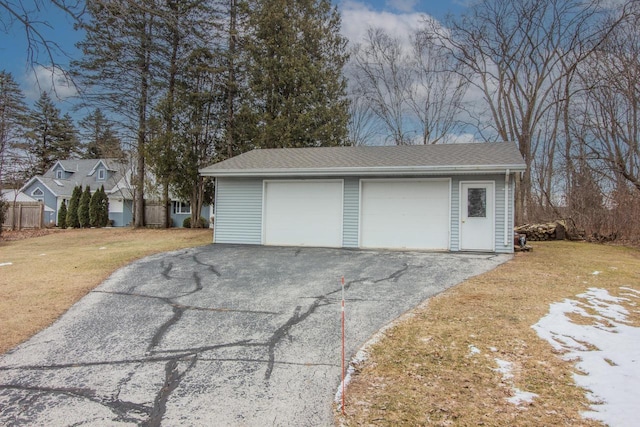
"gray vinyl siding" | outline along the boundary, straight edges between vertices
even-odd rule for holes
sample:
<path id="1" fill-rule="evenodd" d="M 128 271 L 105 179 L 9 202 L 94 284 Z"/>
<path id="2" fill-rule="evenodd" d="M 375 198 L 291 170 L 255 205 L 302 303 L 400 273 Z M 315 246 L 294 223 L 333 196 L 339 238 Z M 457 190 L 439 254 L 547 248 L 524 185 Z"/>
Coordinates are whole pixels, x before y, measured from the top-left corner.
<path id="1" fill-rule="evenodd" d="M 360 187 L 358 178 L 344 178 L 343 211 L 343 247 L 357 248 L 359 243 L 359 195 Z"/>
<path id="2" fill-rule="evenodd" d="M 218 178 L 216 184 L 216 206 L 214 230 L 214 242 L 221 243 L 262 244 L 262 203 L 263 179 L 232 179 Z"/>
<path id="3" fill-rule="evenodd" d="M 460 249 L 459 239 L 460 209 L 460 198 L 459 194 L 461 177 L 453 176 L 451 182 L 450 207 L 451 207 L 450 214 L 451 219 L 450 228 L 450 251 L 459 251 Z"/>
<path id="4" fill-rule="evenodd" d="M 496 252 L 504 252 L 505 248 L 504 241 L 505 211 L 504 213 L 505 203 L 504 190 L 505 186 L 504 177 L 500 177 L 495 180 L 495 226 L 494 235 L 495 239 L 494 246 Z"/>
<path id="5" fill-rule="evenodd" d="M 263 179 L 217 178 L 214 236 L 214 242 L 219 243 L 262 244 L 262 213 Z M 507 221 L 509 236 L 513 227 L 513 203 L 514 191 L 512 183 L 509 188 L 509 211 L 505 219 L 504 175 L 462 175 L 444 176 L 431 176 L 427 178 L 451 178 L 450 207 L 450 232 L 449 251 L 460 251 L 459 225 L 460 221 L 460 181 L 494 181 L 494 212 L 495 218 L 494 233 L 495 253 L 513 253 L 512 237 L 505 247 L 505 221 Z M 359 244 L 360 200 L 360 177 L 344 177 L 343 196 L 343 247 L 357 248 Z"/>

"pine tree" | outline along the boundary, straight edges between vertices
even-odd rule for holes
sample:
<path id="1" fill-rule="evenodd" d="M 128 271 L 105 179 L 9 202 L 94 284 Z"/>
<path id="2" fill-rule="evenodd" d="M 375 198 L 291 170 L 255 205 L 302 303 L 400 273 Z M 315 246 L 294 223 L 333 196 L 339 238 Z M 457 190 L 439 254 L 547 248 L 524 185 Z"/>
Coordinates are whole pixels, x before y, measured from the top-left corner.
<path id="1" fill-rule="evenodd" d="M 108 196 L 105 191 L 102 185 L 99 191 L 100 195 L 98 210 L 98 222 L 100 227 L 106 227 L 109 223 L 109 205 Z"/>
<path id="2" fill-rule="evenodd" d="M 23 133 L 26 120 L 26 116 L 27 108 L 24 102 L 24 97 L 19 86 L 10 73 L 3 70 L 0 71 L 0 183 L 7 182 L 5 166 L 11 163 L 11 167 L 14 171 L 18 169 L 18 165 L 14 164 L 16 155 L 12 161 L 8 158 L 12 149 L 17 148 L 17 138 Z"/>
<path id="3" fill-rule="evenodd" d="M 68 216 L 67 206 L 65 200 L 63 200 L 59 209 L 58 214 L 58 227 L 62 229 L 66 229 L 67 227 L 67 214 Z"/>
<path id="4" fill-rule="evenodd" d="M 90 187 L 86 185 L 86 187 L 80 198 L 78 208 L 78 219 L 80 227 L 85 228 L 90 226 L 90 206 L 91 196 Z"/>
<path id="5" fill-rule="evenodd" d="M 35 173 L 44 174 L 57 160 L 69 158 L 77 151 L 78 138 L 70 115 L 60 116 L 60 111 L 54 104 L 47 92 L 42 92 L 40 97 L 29 116 L 29 130 L 26 135 L 30 141 L 28 150 L 36 160 Z"/>
<path id="6" fill-rule="evenodd" d="M 157 2 L 149 0 L 132 1 L 114 0 L 97 0 L 86 3 L 86 20 L 80 25 L 85 34 L 84 40 L 77 45 L 82 51 L 82 56 L 72 64 L 77 74 L 78 81 L 92 89 L 91 95 L 112 113 L 121 115 L 129 120 L 137 156 L 134 180 L 134 226 L 139 227 L 144 226 L 144 201 L 149 112 L 153 106 L 152 89 L 156 86 L 155 75 L 152 69 L 158 54 L 158 47 L 154 38 L 156 30 Z"/>
<path id="7" fill-rule="evenodd" d="M 67 227 L 77 228 L 81 226 L 78 219 L 78 208 L 80 203 L 80 199 L 82 194 L 82 190 L 80 186 L 76 186 L 73 191 L 69 204 L 67 208 L 67 216 L 66 223 Z"/>
<path id="8" fill-rule="evenodd" d="M 336 146 L 344 144 L 347 138 L 348 102 L 346 95 L 346 81 L 342 73 L 347 57 L 346 49 L 347 41 L 340 33 L 341 22 L 339 13 L 329 0 L 251 0 L 249 24 L 253 30 L 247 41 L 250 77 L 249 84 L 253 97 L 251 105 L 245 105 L 245 114 L 248 118 L 249 138 L 262 147 Z"/>
<path id="9" fill-rule="evenodd" d="M 100 206 L 101 194 L 99 189 L 92 194 L 90 201 L 89 208 L 89 225 L 92 227 L 101 227 L 100 220 Z"/>
<path id="10" fill-rule="evenodd" d="M 113 128 L 113 123 L 109 121 L 103 113 L 101 109 L 97 108 L 90 114 L 78 123 L 82 130 L 81 134 L 86 144 L 82 157 L 89 159 L 108 158 L 120 158 L 124 155 L 121 146 L 121 142 Z"/>

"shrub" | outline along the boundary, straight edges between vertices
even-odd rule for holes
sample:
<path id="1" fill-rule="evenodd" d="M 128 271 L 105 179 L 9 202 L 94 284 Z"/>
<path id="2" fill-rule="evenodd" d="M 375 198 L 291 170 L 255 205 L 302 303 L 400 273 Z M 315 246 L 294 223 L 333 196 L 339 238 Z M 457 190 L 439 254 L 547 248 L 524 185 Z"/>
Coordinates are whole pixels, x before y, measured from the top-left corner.
<path id="1" fill-rule="evenodd" d="M 100 195 L 98 209 L 98 223 L 100 227 L 104 227 L 108 225 L 110 221 L 109 218 L 109 200 L 107 195 L 104 189 L 104 186 L 101 186 L 99 193 Z"/>
<path id="2" fill-rule="evenodd" d="M 100 200 L 101 196 L 100 191 L 96 190 L 91 197 L 89 205 L 89 223 L 91 227 L 101 227 L 99 219 Z"/>
<path id="3" fill-rule="evenodd" d="M 89 186 L 86 186 L 85 190 L 81 195 L 78 207 L 78 220 L 80 227 L 84 228 L 90 226 L 90 208 L 91 194 Z"/>
<path id="4" fill-rule="evenodd" d="M 67 217 L 68 213 L 67 206 L 65 200 L 63 200 L 61 204 L 60 208 L 58 212 L 58 227 L 65 229 L 67 228 Z"/>
<path id="5" fill-rule="evenodd" d="M 0 195 L 0 235 L 2 232 L 2 225 L 4 222 L 6 211 L 8 207 L 8 205 Z"/>
<path id="6" fill-rule="evenodd" d="M 200 217 L 197 224 L 196 223 L 194 227 L 193 228 L 205 228 L 207 224 L 206 225 L 206 220 L 202 217 Z M 191 228 L 191 217 L 187 217 L 183 222 L 183 227 L 186 228 Z"/>
<path id="7" fill-rule="evenodd" d="M 71 198 L 67 207 L 67 215 L 66 226 L 69 227 L 78 228 L 80 225 L 78 219 L 78 209 L 80 200 L 82 193 L 82 187 L 76 186 L 73 191 Z"/>

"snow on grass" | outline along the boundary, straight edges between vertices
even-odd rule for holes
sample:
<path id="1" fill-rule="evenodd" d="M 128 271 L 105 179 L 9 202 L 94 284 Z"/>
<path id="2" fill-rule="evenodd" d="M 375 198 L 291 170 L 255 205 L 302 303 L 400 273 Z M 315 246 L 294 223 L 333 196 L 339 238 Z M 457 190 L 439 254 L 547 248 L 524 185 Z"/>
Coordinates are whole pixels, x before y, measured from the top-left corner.
<path id="1" fill-rule="evenodd" d="M 628 312 L 620 303 L 625 302 L 632 306 L 640 299 L 640 292 L 623 286 L 623 297 L 614 297 L 604 289 L 591 288 L 584 294 L 576 295 L 580 300 L 567 299 L 551 305 L 549 313 L 533 326 L 539 336 L 547 341 L 557 350 L 563 353 L 564 360 L 575 360 L 578 373 L 573 374 L 576 384 L 587 390 L 587 396 L 591 402 L 591 410 L 583 413 L 584 417 L 601 421 L 612 426 L 634 426 L 638 424 L 636 413 L 640 400 L 640 328 L 631 326 L 627 320 Z M 577 314 L 592 320 L 592 324 L 582 325 L 573 323 L 567 314 Z"/>
<path id="2" fill-rule="evenodd" d="M 470 345 L 468 346 L 469 350 L 469 356 L 472 356 L 476 354 L 480 354 L 481 352 L 477 347 L 473 345 Z"/>
<path id="3" fill-rule="evenodd" d="M 11 262 L 6 262 L 4 263 L 0 263 L 0 267 L 9 266 L 10 266 L 14 264 Z"/>
<path id="4" fill-rule="evenodd" d="M 534 393 L 524 391 L 516 387 L 511 383 L 514 376 L 512 372 L 513 370 L 513 364 L 510 362 L 496 358 L 495 360 L 498 366 L 495 370 L 501 373 L 503 381 L 511 386 L 513 396 L 507 398 L 507 401 L 517 406 L 519 406 L 524 403 L 531 403 L 538 395 Z"/>

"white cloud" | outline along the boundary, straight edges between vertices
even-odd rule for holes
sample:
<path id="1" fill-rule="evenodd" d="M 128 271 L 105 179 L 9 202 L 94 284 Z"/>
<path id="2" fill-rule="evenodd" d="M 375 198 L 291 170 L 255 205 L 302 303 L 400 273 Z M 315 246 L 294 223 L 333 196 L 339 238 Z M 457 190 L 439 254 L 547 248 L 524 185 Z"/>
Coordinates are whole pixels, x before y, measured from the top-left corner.
<path id="1" fill-rule="evenodd" d="M 77 89 L 66 72 L 60 68 L 56 67 L 46 67 L 41 65 L 37 65 L 23 77 L 23 83 L 25 96 L 29 99 L 35 100 L 39 99 L 41 92 L 46 92 L 50 94 L 53 99 L 64 100 L 77 95 Z"/>
<path id="2" fill-rule="evenodd" d="M 347 0 L 341 4 L 342 18 L 342 34 L 349 40 L 352 45 L 362 42 L 365 38 L 369 28 L 380 28 L 404 41 L 409 42 L 411 34 L 417 29 L 421 27 L 427 15 L 415 12 L 405 13 L 395 13 L 384 11 L 375 11 L 362 2 Z M 410 3 L 412 0 L 389 0 L 395 3 Z"/>
<path id="3" fill-rule="evenodd" d="M 387 7 L 388 6 L 403 12 L 413 12 L 414 8 L 418 2 L 417 0 L 386 0 Z"/>

